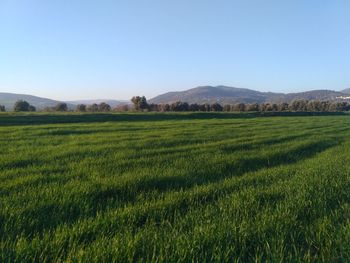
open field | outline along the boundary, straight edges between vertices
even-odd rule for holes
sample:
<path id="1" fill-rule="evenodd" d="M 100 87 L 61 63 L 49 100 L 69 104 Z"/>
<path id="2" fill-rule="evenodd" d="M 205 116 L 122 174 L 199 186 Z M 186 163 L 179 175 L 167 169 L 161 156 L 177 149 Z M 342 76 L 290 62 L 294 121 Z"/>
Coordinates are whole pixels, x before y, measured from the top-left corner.
<path id="1" fill-rule="evenodd" d="M 60 261 L 113 262 L 261 262 L 335 262 L 350 261 L 350 115 L 260 117 L 250 114 L 199 114 L 126 114 L 54 115 L 36 114 L 30 115 L 0 114 L 0 262 L 55 262 Z"/>

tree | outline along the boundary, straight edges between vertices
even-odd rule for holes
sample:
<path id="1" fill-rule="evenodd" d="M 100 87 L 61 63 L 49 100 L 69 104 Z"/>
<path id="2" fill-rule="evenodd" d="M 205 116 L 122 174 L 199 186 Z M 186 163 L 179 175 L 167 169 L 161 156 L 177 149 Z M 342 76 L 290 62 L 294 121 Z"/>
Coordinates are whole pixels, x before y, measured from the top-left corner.
<path id="1" fill-rule="evenodd" d="M 6 110 L 5 106 L 4 105 L 0 105 L 0 112 L 5 112 Z"/>
<path id="2" fill-rule="evenodd" d="M 189 109 L 189 104 L 185 102 L 178 101 L 178 102 L 173 103 L 170 105 L 170 109 L 173 111 L 188 111 Z"/>
<path id="3" fill-rule="evenodd" d="M 121 112 L 125 112 L 129 111 L 129 105 L 125 104 L 120 105 L 116 106 L 116 109 L 115 107 L 114 111 Z"/>
<path id="4" fill-rule="evenodd" d="M 103 102 L 99 104 L 98 107 L 98 111 L 103 112 L 109 112 L 111 110 L 111 106 L 108 104 L 104 102 Z"/>
<path id="5" fill-rule="evenodd" d="M 29 108 L 30 104 L 26 101 L 22 100 L 18 100 L 18 102 L 17 100 L 14 106 L 14 111 L 18 112 L 25 111 L 29 111 Z"/>
<path id="6" fill-rule="evenodd" d="M 170 105 L 168 104 L 160 104 L 159 107 L 160 107 L 160 111 L 165 112 L 171 111 L 170 110 Z"/>
<path id="7" fill-rule="evenodd" d="M 325 112 L 329 111 L 330 106 L 330 102 L 326 101 L 321 101 L 320 104 L 320 108 L 321 110 L 319 111 Z"/>
<path id="8" fill-rule="evenodd" d="M 56 111 L 64 112 L 68 110 L 68 107 L 66 103 L 58 103 L 54 108 L 55 112 Z"/>
<path id="9" fill-rule="evenodd" d="M 203 105 L 204 111 L 209 112 L 211 108 L 210 105 L 211 104 L 206 103 Z"/>
<path id="10" fill-rule="evenodd" d="M 141 98 L 140 96 L 134 96 L 133 98 L 132 96 L 131 102 L 133 103 L 134 107 L 134 109 L 138 111 L 139 110 L 140 110 L 139 106 Z"/>
<path id="11" fill-rule="evenodd" d="M 199 105 L 196 103 L 192 104 L 190 104 L 189 107 L 189 111 L 199 111 L 200 109 Z"/>
<path id="12" fill-rule="evenodd" d="M 245 111 L 246 107 L 247 106 L 243 103 L 238 103 L 240 104 L 235 104 L 234 106 L 234 110 L 237 111 L 241 112 Z"/>
<path id="13" fill-rule="evenodd" d="M 329 111 L 338 112 L 342 111 L 346 111 L 348 110 L 348 106 L 347 102 L 334 102 L 329 105 Z"/>
<path id="14" fill-rule="evenodd" d="M 131 101 L 134 105 L 134 109 L 138 111 L 142 111 L 146 109 L 148 109 L 148 105 L 147 100 L 145 96 L 139 97 L 141 96 L 136 96 L 132 97 Z"/>
<path id="15" fill-rule="evenodd" d="M 314 101 L 309 101 L 307 104 L 307 111 L 312 112 L 318 112 L 323 111 L 323 107 L 321 102 L 319 101 L 312 100 Z"/>
<path id="16" fill-rule="evenodd" d="M 148 107 L 150 111 L 153 111 L 158 112 L 160 108 L 158 104 L 155 104 L 153 103 L 148 105 L 150 106 Z"/>
<path id="17" fill-rule="evenodd" d="M 259 111 L 259 104 L 255 103 L 247 105 L 247 111 L 249 111 L 254 112 Z"/>
<path id="18" fill-rule="evenodd" d="M 229 104 L 225 104 L 223 107 L 223 111 L 228 112 L 232 111 L 231 110 L 231 105 Z"/>
<path id="19" fill-rule="evenodd" d="M 203 112 L 208 110 L 206 110 L 206 105 L 204 104 L 199 104 L 199 111 Z"/>
<path id="20" fill-rule="evenodd" d="M 272 111 L 273 109 L 271 104 L 269 103 L 262 103 L 260 106 L 260 111 Z"/>
<path id="21" fill-rule="evenodd" d="M 87 106 L 84 104 L 79 104 L 78 106 L 77 104 L 76 111 L 79 112 L 86 112 Z"/>
<path id="22" fill-rule="evenodd" d="M 288 111 L 288 107 L 289 107 L 288 103 L 283 102 L 283 103 L 278 104 L 278 111 L 283 112 L 284 111 Z"/>
<path id="23" fill-rule="evenodd" d="M 36 110 L 36 107 L 32 105 L 29 105 L 28 110 L 28 111 L 33 112 L 37 111 Z"/>
<path id="24" fill-rule="evenodd" d="M 218 103 L 215 103 L 211 105 L 211 111 L 220 112 L 218 111 L 223 111 L 223 107 Z"/>
<path id="25" fill-rule="evenodd" d="M 87 111 L 92 112 L 98 112 L 99 108 L 97 104 L 93 104 L 88 106 L 87 107 Z"/>
<path id="26" fill-rule="evenodd" d="M 303 100 L 295 100 L 291 103 L 290 108 L 293 111 L 307 111 L 308 107 L 307 108 L 308 102 L 309 101 Z"/>
<path id="27" fill-rule="evenodd" d="M 278 110 L 278 105 L 277 104 L 273 104 L 271 105 L 272 111 L 277 112 Z"/>

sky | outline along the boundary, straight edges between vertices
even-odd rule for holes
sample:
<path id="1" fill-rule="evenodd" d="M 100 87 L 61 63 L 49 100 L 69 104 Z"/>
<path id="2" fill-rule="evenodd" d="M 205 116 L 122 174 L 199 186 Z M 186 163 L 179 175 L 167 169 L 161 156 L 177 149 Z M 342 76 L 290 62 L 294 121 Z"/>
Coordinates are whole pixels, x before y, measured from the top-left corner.
<path id="1" fill-rule="evenodd" d="M 145 95 L 148 99 L 165 92 L 183 90 L 204 85 L 222 85 L 274 92 L 295 92 L 317 89 L 341 90 L 350 87 L 350 1 L 332 0 L 199 0 L 6 0 L 0 0 L 0 92 L 22 93 L 62 100 L 89 99 L 129 99 L 134 95 Z"/>

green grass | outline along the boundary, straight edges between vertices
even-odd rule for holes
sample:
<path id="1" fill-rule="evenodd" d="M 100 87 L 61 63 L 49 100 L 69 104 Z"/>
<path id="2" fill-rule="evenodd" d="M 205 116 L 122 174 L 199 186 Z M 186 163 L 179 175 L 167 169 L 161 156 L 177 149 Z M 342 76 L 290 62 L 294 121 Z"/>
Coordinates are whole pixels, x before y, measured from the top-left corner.
<path id="1" fill-rule="evenodd" d="M 0 114 L 0 262 L 262 262 L 342 262 L 350 260 L 350 116 L 338 114 L 327 116 L 288 116 L 266 117 L 255 114 L 196 113 L 174 114 Z"/>

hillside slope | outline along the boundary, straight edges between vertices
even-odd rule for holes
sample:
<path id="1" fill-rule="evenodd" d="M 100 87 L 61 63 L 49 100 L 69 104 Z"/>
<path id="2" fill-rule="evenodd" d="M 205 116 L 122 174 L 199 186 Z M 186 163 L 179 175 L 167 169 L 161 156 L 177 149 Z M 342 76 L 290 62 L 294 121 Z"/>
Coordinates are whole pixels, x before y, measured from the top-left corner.
<path id="1" fill-rule="evenodd" d="M 14 105 L 17 100 L 24 100 L 34 106 L 38 109 L 42 109 L 42 108 L 55 106 L 55 105 L 61 101 L 59 101 L 46 98 L 39 97 L 31 95 L 22 94 L 6 93 L 1 93 L 0 91 L 0 105 L 4 105 L 5 106 L 7 110 L 12 110 Z M 69 106 L 73 106 L 75 105 L 71 105 Z"/>
<path id="2" fill-rule="evenodd" d="M 261 92 L 253 90 L 223 86 L 202 86 L 195 88 L 178 92 L 169 92 L 158 96 L 150 100 L 151 103 L 172 103 L 178 101 L 193 103 L 211 103 L 218 102 L 222 104 L 228 103 L 228 104 L 241 102 L 246 103 L 259 103 L 270 102 L 274 103 L 285 102 L 290 102 L 297 99 L 329 101 L 336 101 L 334 100 L 344 101 L 344 99 L 347 95 L 345 93 L 329 90 L 315 90 L 297 93 L 290 93 L 286 94 L 282 93 L 265 92 Z M 345 101 L 349 101 L 346 98 Z"/>

